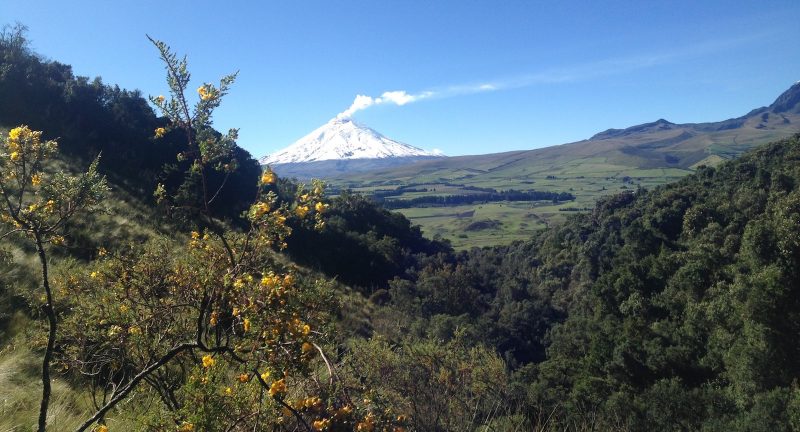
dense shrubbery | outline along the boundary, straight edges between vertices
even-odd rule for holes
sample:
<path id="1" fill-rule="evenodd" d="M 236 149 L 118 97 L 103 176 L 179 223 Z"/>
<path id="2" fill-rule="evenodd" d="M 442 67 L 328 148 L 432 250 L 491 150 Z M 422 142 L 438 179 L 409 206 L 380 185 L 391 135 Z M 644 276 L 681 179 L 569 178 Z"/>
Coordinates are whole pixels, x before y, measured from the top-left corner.
<path id="1" fill-rule="evenodd" d="M 389 307 L 409 312 L 411 328 L 422 328 L 426 334 L 443 335 L 454 326 L 497 349 L 515 370 L 516 382 L 525 389 L 526 413 L 553 412 L 554 427 L 563 428 L 593 419 L 600 428 L 765 430 L 800 428 L 800 390 L 796 388 L 800 374 L 800 191 L 800 137 L 757 150 L 719 168 L 702 168 L 694 175 L 650 192 L 621 194 L 601 200 L 591 214 L 577 216 L 563 226 L 543 232 L 530 242 L 421 261 L 411 280 L 393 280 Z"/>
<path id="2" fill-rule="evenodd" d="M 416 255 L 428 255 L 451 250 L 447 244 L 424 238 L 419 227 L 412 225 L 402 214 L 390 212 L 375 206 L 370 200 L 362 196 L 346 192 L 333 199 L 327 214 L 327 224 L 323 231 L 305 230 L 298 227 L 288 242 L 288 251 L 296 262 L 317 268 L 345 283 L 357 287 L 365 294 L 384 287 L 389 279 L 403 274 L 405 270 L 416 262 Z"/>

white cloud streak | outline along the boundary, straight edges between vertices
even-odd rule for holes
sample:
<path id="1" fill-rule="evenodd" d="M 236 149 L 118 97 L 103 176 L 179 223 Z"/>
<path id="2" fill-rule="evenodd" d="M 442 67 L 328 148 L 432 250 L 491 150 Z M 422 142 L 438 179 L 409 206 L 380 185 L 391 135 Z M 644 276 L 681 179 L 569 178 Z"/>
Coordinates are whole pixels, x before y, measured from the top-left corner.
<path id="1" fill-rule="evenodd" d="M 374 105 L 391 104 L 401 106 L 434 96 L 434 92 L 428 91 L 415 94 L 410 94 L 402 90 L 384 92 L 381 96 L 375 98 L 365 95 L 357 95 L 349 108 L 336 116 L 339 118 L 349 118 L 357 112 Z"/>
<path id="2" fill-rule="evenodd" d="M 350 118 L 357 112 L 375 105 L 391 104 L 401 106 L 427 99 L 439 99 L 479 93 L 483 93 L 522 88 L 541 85 L 583 81 L 599 78 L 605 76 L 617 75 L 676 62 L 680 60 L 736 47 L 762 38 L 768 34 L 763 33 L 722 40 L 712 40 L 675 50 L 639 56 L 604 60 L 570 67 L 549 69 L 538 73 L 474 84 L 462 84 L 411 94 L 403 90 L 387 91 L 377 97 L 358 94 L 349 108 L 337 115 L 337 118 Z"/>

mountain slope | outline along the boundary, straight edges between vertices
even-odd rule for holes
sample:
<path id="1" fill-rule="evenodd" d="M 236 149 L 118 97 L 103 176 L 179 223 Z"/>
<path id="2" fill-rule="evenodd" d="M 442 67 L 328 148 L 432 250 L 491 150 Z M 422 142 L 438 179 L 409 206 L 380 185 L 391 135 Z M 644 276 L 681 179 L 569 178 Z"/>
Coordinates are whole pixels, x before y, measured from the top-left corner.
<path id="1" fill-rule="evenodd" d="M 420 157 L 443 156 L 436 152 L 429 152 L 413 146 L 390 139 L 372 129 L 357 123 L 349 118 L 334 118 L 324 125 L 282 150 L 260 159 L 261 164 L 270 165 L 293 163 L 305 163 L 332 160 L 374 159 L 414 157 Z"/>
<path id="2" fill-rule="evenodd" d="M 682 170 L 689 170 L 700 164 L 713 164 L 736 156 L 757 145 L 790 136 L 800 130 L 800 83 L 796 83 L 769 106 L 756 109 L 738 118 L 710 123 L 675 124 L 663 119 L 623 129 L 609 129 L 583 141 L 538 149 L 470 156 L 461 156 L 426 162 L 359 176 L 351 180 L 388 180 L 407 179 L 417 173 L 452 181 L 466 180 L 474 184 L 484 175 L 496 179 L 505 175 L 518 176 L 522 170 L 526 177 L 596 173 L 606 175 L 624 170 L 666 168 Z"/>

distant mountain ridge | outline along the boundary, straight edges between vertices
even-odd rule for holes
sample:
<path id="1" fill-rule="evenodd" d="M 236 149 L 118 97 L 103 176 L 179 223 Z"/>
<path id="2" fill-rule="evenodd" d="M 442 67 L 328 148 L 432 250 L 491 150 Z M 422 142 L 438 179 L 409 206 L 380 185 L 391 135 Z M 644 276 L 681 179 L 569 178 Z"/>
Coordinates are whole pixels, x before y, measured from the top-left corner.
<path id="1" fill-rule="evenodd" d="M 716 122 L 676 124 L 664 119 L 620 129 L 608 129 L 582 141 L 534 149 L 466 156 L 444 157 L 426 155 L 377 159 L 350 159 L 276 164 L 271 166 L 280 174 L 302 178 L 314 177 L 347 179 L 351 177 L 360 181 L 408 181 L 422 174 L 448 181 L 478 181 L 484 175 L 495 178 L 525 174 L 524 178 L 552 175 L 567 175 L 581 171 L 595 172 L 598 163 L 616 172 L 632 169 L 649 169 L 660 168 L 690 171 L 700 165 L 713 165 L 736 156 L 760 144 L 788 137 L 800 131 L 800 81 L 781 94 L 769 105 L 754 109 L 742 116 Z M 371 133 L 378 133 L 365 127 Z M 597 175 L 606 176 L 598 171 Z"/>
<path id="2" fill-rule="evenodd" d="M 770 110 L 776 113 L 791 112 L 796 114 L 800 114 L 800 80 L 793 85 L 793 86 L 778 97 L 769 107 Z"/>
<path id="3" fill-rule="evenodd" d="M 354 174 L 341 173 L 336 178 L 366 182 L 407 182 L 421 174 L 446 181 L 479 183 L 484 179 L 500 179 L 531 180 L 550 175 L 568 176 L 573 175 L 594 175 L 603 177 L 637 169 L 670 169 L 688 172 L 700 165 L 714 165 L 724 160 L 731 159 L 758 145 L 788 137 L 800 132 L 800 81 L 782 93 L 770 105 L 754 109 L 740 117 L 715 122 L 676 124 L 664 119 L 620 129 L 608 129 L 582 141 L 534 149 L 475 155 L 449 157 L 444 159 L 426 161 L 385 170 Z"/>
<path id="4" fill-rule="evenodd" d="M 770 114 L 776 116 L 775 120 L 784 125 L 792 123 L 791 117 L 795 114 L 800 114 L 800 81 L 781 94 L 770 106 L 755 109 L 740 117 L 717 122 L 701 123 L 676 124 L 660 118 L 654 122 L 638 125 L 623 129 L 609 129 L 592 136 L 589 140 L 597 140 L 622 137 L 638 133 L 682 129 L 690 129 L 700 132 L 717 132 L 740 128 L 749 124 L 747 120 L 756 119 L 749 122 L 752 127 L 763 129 L 770 127 Z"/>

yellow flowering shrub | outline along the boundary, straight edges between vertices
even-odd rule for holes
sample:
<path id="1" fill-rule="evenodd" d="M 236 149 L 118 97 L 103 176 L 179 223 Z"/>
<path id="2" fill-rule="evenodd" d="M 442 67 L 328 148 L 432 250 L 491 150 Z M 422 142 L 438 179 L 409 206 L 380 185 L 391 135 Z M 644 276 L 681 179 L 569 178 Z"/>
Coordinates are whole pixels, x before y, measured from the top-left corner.
<path id="1" fill-rule="evenodd" d="M 66 268 L 58 279 L 59 289 L 72 294 L 67 306 L 72 312 L 63 318 L 62 349 L 57 359 L 65 369 L 82 376 L 92 376 L 96 399 L 106 401 L 85 424 L 87 428 L 102 418 L 136 388 L 147 386 L 164 404 L 149 429 L 158 430 L 188 430 L 353 430 L 359 421 L 388 427 L 397 424 L 373 407 L 352 402 L 322 348 L 328 344 L 329 323 L 337 305 L 328 281 L 314 280 L 276 256 L 285 246 L 293 224 L 323 229 L 326 207 L 322 182 L 299 186 L 291 198 L 278 198 L 280 181 L 270 169 L 260 176 L 257 197 L 247 212 L 248 229 L 234 230 L 215 217 L 210 205 L 224 191 L 224 183 L 214 190 L 204 176 L 209 168 L 226 173 L 236 169 L 232 153 L 235 148 L 236 129 L 222 136 L 211 129 L 211 116 L 236 75 L 225 77 L 218 86 L 205 83 L 197 89 L 199 100 L 193 108 L 187 105 L 188 74 L 184 60 L 179 60 L 163 43 L 154 41 L 167 65 L 170 96 L 150 98 L 170 122 L 158 135 L 177 128 L 186 131 L 189 150 L 179 156 L 189 165 L 184 186 L 173 191 L 160 184 L 154 196 L 172 208 L 190 209 L 195 228 L 179 246 L 170 238 L 156 238 L 143 245 L 99 256 L 88 268 Z M 198 196 L 186 196 L 187 191 L 194 191 Z"/>
<path id="2" fill-rule="evenodd" d="M 41 281 L 42 293 L 32 296 L 31 300 L 45 315 L 48 325 L 47 337 L 43 347 L 45 352 L 41 376 L 43 388 L 38 428 L 45 430 L 51 390 L 50 364 L 55 348 L 58 325 L 56 306 L 56 294 L 62 292 L 51 289 L 49 271 L 50 261 L 47 245 L 62 246 L 65 242 L 66 227 L 69 220 L 82 211 L 91 211 L 99 205 L 106 190 L 105 179 L 97 173 L 98 158 L 93 162 L 85 174 L 74 176 L 61 172 L 46 172 L 46 165 L 57 153 L 57 141 L 43 139 L 43 132 L 31 130 L 28 126 L 21 125 L 12 129 L 0 141 L 0 208 L 0 222 L 9 230 L 0 233 L 2 237 L 15 234 L 23 235 L 35 245 L 41 269 Z"/>
<path id="3" fill-rule="evenodd" d="M 262 174 L 260 181 L 262 185 L 270 185 L 275 183 L 277 178 L 275 174 L 270 168 L 266 168 Z"/>

